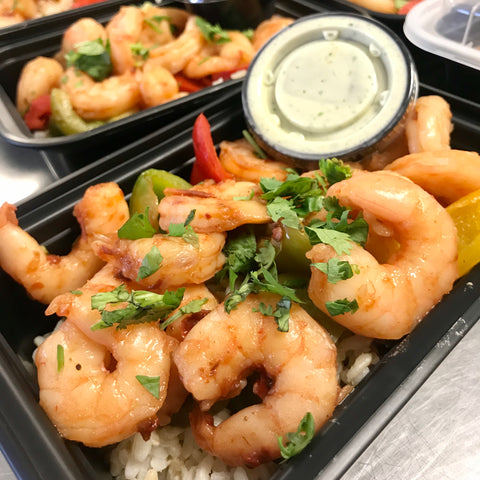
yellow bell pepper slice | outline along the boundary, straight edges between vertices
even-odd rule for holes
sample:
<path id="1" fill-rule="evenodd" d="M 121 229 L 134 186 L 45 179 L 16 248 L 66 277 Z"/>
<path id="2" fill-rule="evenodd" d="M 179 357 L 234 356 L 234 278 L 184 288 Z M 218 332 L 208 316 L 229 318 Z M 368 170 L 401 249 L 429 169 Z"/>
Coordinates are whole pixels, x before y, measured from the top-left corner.
<path id="1" fill-rule="evenodd" d="M 476 190 L 454 202 L 446 208 L 453 220 L 457 228 L 458 236 L 458 264 L 460 276 L 464 275 L 480 262 L 480 190 Z"/>

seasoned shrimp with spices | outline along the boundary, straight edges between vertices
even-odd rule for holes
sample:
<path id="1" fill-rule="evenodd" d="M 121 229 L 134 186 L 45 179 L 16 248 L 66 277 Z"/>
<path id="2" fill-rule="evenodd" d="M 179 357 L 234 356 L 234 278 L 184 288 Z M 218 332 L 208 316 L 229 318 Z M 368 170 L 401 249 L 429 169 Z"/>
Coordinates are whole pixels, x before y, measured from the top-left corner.
<path id="1" fill-rule="evenodd" d="M 253 48 L 257 51 L 273 36 L 281 30 L 289 25 L 294 21 L 292 18 L 284 17 L 278 15 L 274 15 L 273 17 L 264 21 L 258 25 L 254 32 L 252 40 Z"/>
<path id="2" fill-rule="evenodd" d="M 91 242 L 96 235 L 116 232 L 128 218 L 128 208 L 122 192 L 115 183 L 97 184 L 87 189 L 82 200 L 74 207 L 74 214 L 80 224 L 82 233 L 69 254 L 64 256 L 50 254 L 33 238 L 18 225 L 14 206 L 6 203 L 0 207 L 0 267 L 23 286 L 32 297 L 41 302 L 48 303 L 59 294 L 79 287 L 102 267 L 103 263 L 95 254 L 91 247 Z"/>
<path id="3" fill-rule="evenodd" d="M 266 204 L 260 197 L 260 186 L 252 182 L 237 182 L 233 180 L 226 180 L 217 184 L 207 181 L 201 184 L 196 185 L 189 190 L 165 189 L 165 197 L 159 202 L 160 227 L 167 232 L 170 224 L 181 223 L 185 222 L 191 211 L 195 210 L 195 215 L 190 224 L 196 232 L 206 233 L 221 232 L 232 230 L 244 224 L 262 224 L 272 222 L 267 212 Z"/>
<path id="4" fill-rule="evenodd" d="M 199 403 L 199 407 L 191 415 L 191 423 L 196 441 L 203 449 L 220 458 L 228 465 L 247 465 L 252 467 L 281 456 L 277 437 L 296 430 L 301 419 L 309 412 L 313 415 L 316 432 L 331 415 L 337 403 L 338 386 L 336 376 L 336 349 L 328 333 L 297 304 L 292 305 L 288 332 L 280 332 L 273 317 L 260 314 L 259 309 L 261 304 L 274 306 L 281 298 L 271 294 L 250 295 L 227 315 L 223 303 L 195 325 L 174 353 L 173 357 L 185 386 Z M 261 378 L 253 389 L 262 399 L 262 403 L 247 407 L 215 426 L 207 410 L 219 400 L 237 396 L 246 384 L 246 378 L 254 372 L 260 373 Z"/>
<path id="5" fill-rule="evenodd" d="M 327 303 L 345 299 L 351 302 L 356 301 L 359 309 L 332 317 L 336 321 L 357 334 L 373 338 L 397 339 L 410 332 L 452 287 L 458 276 L 457 261 L 457 233 L 452 220 L 444 208 L 428 193 L 408 179 L 388 171 L 360 172 L 348 179 L 335 184 L 328 189 L 328 196 L 337 198 L 340 204 L 350 209 L 356 214 L 361 212 L 375 234 L 384 237 L 379 249 L 396 241 L 396 247 L 387 252 L 381 250 L 373 254 L 352 242 L 350 252 L 338 255 L 332 246 L 324 244 L 316 244 L 306 255 L 314 263 L 323 263 L 335 257 L 356 266 L 359 271 L 350 278 L 333 283 L 328 282 L 327 275 L 315 266 L 311 267 L 312 274 L 308 290 L 310 297 L 317 307 L 329 315 Z M 379 261 L 376 257 L 386 257 Z"/>
<path id="6" fill-rule="evenodd" d="M 155 59 L 150 59 L 145 62 L 139 75 L 139 85 L 143 106 L 147 108 L 156 106 L 172 100 L 181 96 L 178 83 L 174 76 Z"/>
<path id="7" fill-rule="evenodd" d="M 32 60 L 26 63 L 22 70 L 17 86 L 16 103 L 18 111 L 23 114 L 27 111 L 32 101 L 41 96 L 50 93 L 51 89 L 60 86 L 60 81 L 64 73 L 64 70 L 61 64 L 53 58 L 39 56 Z"/>
<path id="8" fill-rule="evenodd" d="M 60 87 L 64 91 L 68 94 L 72 105 L 77 114 L 84 119 L 89 120 L 106 120 L 135 109 L 140 102 L 141 97 L 138 83 L 134 74 L 129 71 L 121 75 L 111 76 L 100 82 L 94 81 L 90 76 L 70 66 L 66 71 Z"/>
<path id="9" fill-rule="evenodd" d="M 184 30 L 173 42 L 150 49 L 149 54 L 149 58 L 156 58 L 157 62 L 173 74 L 182 71 L 187 64 L 201 49 L 205 45 L 206 41 L 200 30 L 196 24 L 196 17 L 191 15 L 187 22 Z"/>
<path id="10" fill-rule="evenodd" d="M 444 150 L 450 148 L 450 135 L 453 128 L 451 121 L 452 114 L 448 102 L 439 96 L 432 95 L 418 98 L 415 104 L 414 113 L 411 119 L 407 120 L 405 129 L 410 154 L 424 151 L 431 151 Z"/>
<path id="11" fill-rule="evenodd" d="M 102 24 L 90 17 L 84 17 L 73 23 L 65 32 L 62 37 L 61 51 L 54 57 L 65 67 L 66 63 L 65 56 L 68 52 L 76 50 L 79 44 L 89 41 L 94 41 L 100 39 L 104 42 L 106 41 L 107 37 L 106 31 Z"/>
<path id="12" fill-rule="evenodd" d="M 443 205 L 448 205 L 462 197 L 480 188 L 480 156 L 478 152 L 449 149 L 436 151 L 414 153 L 399 158 L 385 168 L 409 178 L 418 185 L 431 194 Z"/>
<path id="13" fill-rule="evenodd" d="M 222 233 L 198 234 L 198 245 L 194 245 L 179 237 L 171 237 L 160 234 L 155 235 L 151 238 L 143 238 L 136 240 L 121 239 L 113 235 L 100 237 L 92 243 L 93 249 L 100 258 L 110 263 L 126 278 L 137 282 L 145 288 L 153 288 L 157 290 L 173 289 L 188 284 L 200 284 L 213 277 L 215 273 L 222 268 L 225 258 L 222 252 L 226 236 Z M 145 278 L 139 278 L 139 271 L 146 256 L 155 248 L 159 251 L 161 261 L 158 268 Z"/>
<path id="14" fill-rule="evenodd" d="M 287 165 L 279 162 L 268 159 L 262 159 L 255 155 L 254 149 L 247 140 L 241 139 L 234 141 L 221 141 L 220 148 L 219 159 L 225 170 L 233 174 L 237 180 L 243 180 L 258 183 L 262 177 L 267 178 L 275 178 L 283 182 L 287 176 Z"/>
<path id="15" fill-rule="evenodd" d="M 92 447 L 100 447 L 121 441 L 138 431 L 146 436 L 158 426 L 157 413 L 165 402 L 170 372 L 170 355 L 172 348 L 172 340 L 154 324 L 131 325 L 121 331 L 110 327 L 108 345 L 98 343 L 78 329 L 73 323 L 68 320 L 39 346 L 35 355 L 40 393 L 40 404 L 62 436 L 68 439 L 78 441 Z M 152 394 L 140 382 L 141 377 L 158 380 L 158 391 Z M 58 351 L 62 352 L 60 361 Z"/>
<path id="16" fill-rule="evenodd" d="M 217 73 L 230 71 L 243 68 L 247 68 L 253 58 L 255 51 L 249 39 L 243 33 L 235 31 L 228 31 L 229 42 L 219 44 L 211 42 L 204 46 L 184 67 L 183 72 L 187 77 L 194 78 L 202 78 Z"/>

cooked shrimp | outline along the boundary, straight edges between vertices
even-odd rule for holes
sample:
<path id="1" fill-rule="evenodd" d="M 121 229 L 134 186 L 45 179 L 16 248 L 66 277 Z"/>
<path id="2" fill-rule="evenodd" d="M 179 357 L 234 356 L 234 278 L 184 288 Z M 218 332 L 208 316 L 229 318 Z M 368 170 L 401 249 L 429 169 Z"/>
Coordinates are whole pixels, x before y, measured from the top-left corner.
<path id="1" fill-rule="evenodd" d="M 415 153 L 425 151 L 429 151 L 444 150 L 450 148 L 450 135 L 453 128 L 451 121 L 452 116 L 449 104 L 440 96 L 431 95 L 418 98 L 415 105 L 415 109 L 413 117 L 406 124 L 406 134 L 408 143 L 409 153 Z"/>
<path id="2" fill-rule="evenodd" d="M 220 148 L 219 159 L 225 169 L 234 175 L 237 180 L 243 180 L 258 183 L 262 177 L 269 178 L 275 178 L 281 181 L 285 180 L 287 176 L 287 165 L 279 162 L 268 159 L 262 159 L 255 156 L 253 147 L 244 139 L 233 141 L 221 141 Z"/>
<path id="3" fill-rule="evenodd" d="M 110 42 L 111 56 L 114 74 L 120 75 L 135 69 L 137 61 L 132 51 L 131 46 L 137 43 L 142 32 L 144 16 L 141 10 L 134 6 L 122 6 L 116 15 L 114 15 L 107 25 L 106 30 L 107 35 Z"/>
<path id="4" fill-rule="evenodd" d="M 211 278 L 223 265 L 225 260 L 222 250 L 225 240 L 225 234 L 218 233 L 209 235 L 199 234 L 198 239 L 198 247 L 188 243 L 182 238 L 158 234 L 151 238 L 146 238 L 135 240 L 120 239 L 114 235 L 100 237 L 92 243 L 95 252 L 102 259 L 110 263 L 126 278 L 137 282 L 145 288 L 153 288 L 161 290 L 178 288 L 186 284 L 197 284 L 202 283 Z M 153 247 L 158 248 L 163 259 L 157 271 L 143 279 L 137 279 L 142 262 Z"/>
<path id="5" fill-rule="evenodd" d="M 127 72 L 122 75 L 112 76 L 100 82 L 95 82 L 91 77 L 84 73 L 76 70 L 72 66 L 66 70 L 64 79 L 62 80 L 61 87 L 69 96 L 71 102 L 74 109 L 78 115 L 87 120 L 106 120 L 134 109 L 140 102 L 140 92 L 138 84 L 135 77 L 131 72 Z"/>
<path id="6" fill-rule="evenodd" d="M 138 40 L 142 45 L 148 48 L 164 45 L 175 40 L 174 32 L 181 32 L 184 28 L 189 15 L 185 10 L 174 8 L 162 8 L 150 3 L 145 3 L 140 8 L 144 17 L 143 27 Z"/>
<path id="7" fill-rule="evenodd" d="M 183 72 L 187 77 L 194 78 L 202 78 L 216 73 L 232 71 L 243 67 L 247 68 L 256 53 L 250 41 L 243 33 L 235 31 L 227 31 L 230 41 L 222 44 L 210 43 L 203 47 L 201 51 L 190 60 L 185 66 Z"/>
<path id="8" fill-rule="evenodd" d="M 146 107 L 153 107 L 164 103 L 179 97 L 179 88 L 178 83 L 173 75 L 165 68 L 154 59 L 149 59 L 144 64 L 140 75 L 139 86 L 143 105 Z"/>
<path id="9" fill-rule="evenodd" d="M 158 208 L 160 217 L 160 227 L 164 230 L 168 230 L 170 223 L 184 223 L 191 211 L 195 209 L 195 215 L 191 223 L 195 231 L 205 233 L 222 232 L 232 230 L 246 223 L 256 224 L 269 223 L 271 219 L 267 212 L 266 203 L 260 199 L 260 186 L 251 182 L 236 182 L 232 180 L 228 180 L 215 184 L 205 182 L 195 186 L 188 190 L 164 189 L 165 197 L 161 200 Z"/>
<path id="10" fill-rule="evenodd" d="M 153 48 L 149 52 L 149 57 L 157 59 L 159 63 L 173 74 L 177 73 L 184 69 L 185 65 L 198 53 L 206 41 L 200 30 L 196 24 L 196 16 L 191 16 L 187 22 L 184 30 L 178 38 L 168 44 Z"/>
<path id="11" fill-rule="evenodd" d="M 431 194 L 441 203 L 446 206 L 473 191 L 480 189 L 480 157 L 477 152 L 473 152 L 449 149 L 440 151 L 415 153 L 399 158 L 386 168 L 409 178 L 418 185 Z"/>
<path id="12" fill-rule="evenodd" d="M 157 425 L 156 414 L 162 406 L 166 396 L 170 370 L 171 339 L 154 324 L 143 324 L 133 325 L 121 330 L 109 328 L 110 342 L 108 346 L 96 342 L 82 333 L 74 324 L 67 320 L 38 349 L 35 356 L 40 390 L 40 404 L 63 437 L 93 447 L 100 447 L 118 442 L 138 431 L 148 435 Z M 158 399 L 140 383 L 138 376 L 159 379 Z M 60 345 L 64 354 L 64 364 L 60 366 L 57 354 Z"/>
<path id="13" fill-rule="evenodd" d="M 277 15 L 275 15 L 259 24 L 255 30 L 253 35 L 252 42 L 253 48 L 257 51 L 273 36 L 281 30 L 295 21 L 291 18 L 284 17 Z"/>
<path id="14" fill-rule="evenodd" d="M 38 9 L 35 0 L 2 0 L 0 3 L 0 15 L 3 16 L 17 15 L 22 17 L 24 20 L 34 18 L 38 15 Z"/>
<path id="15" fill-rule="evenodd" d="M 263 316 L 258 310 L 260 303 L 273 306 L 280 298 L 270 294 L 251 295 L 228 315 L 222 304 L 194 326 L 174 353 L 173 357 L 185 386 L 200 403 L 200 407 L 191 416 L 192 429 L 197 442 L 206 451 L 221 458 L 226 464 L 255 466 L 280 456 L 277 437 L 296 430 L 300 421 L 308 411 L 313 415 L 317 432 L 331 415 L 337 403 L 336 349 L 328 333 L 297 304 L 292 305 L 288 332 L 279 332 L 273 317 Z M 247 376 L 258 370 L 264 382 L 257 382 L 254 391 L 263 399 L 262 403 L 245 408 L 232 416 L 217 426 L 213 426 L 213 418 L 206 412 L 216 401 L 237 396 L 245 385 Z"/>
<path id="16" fill-rule="evenodd" d="M 358 334 L 374 338 L 397 339 L 410 332 L 429 310 L 440 301 L 443 295 L 449 292 L 458 275 L 457 264 L 457 236 L 454 224 L 447 212 L 433 197 L 408 179 L 388 171 L 358 173 L 349 179 L 335 184 L 329 188 L 328 195 L 337 198 L 341 204 L 356 212 L 362 211 L 366 220 L 372 225 L 376 234 L 385 237 L 387 244 L 392 238 L 398 243 L 396 248 L 382 264 L 368 251 L 352 243 L 350 254 L 337 255 L 331 245 L 317 244 L 306 255 L 313 262 L 327 262 L 333 256 L 358 266 L 360 271 L 349 279 L 329 284 L 326 275 L 313 266 L 309 288 L 309 296 L 318 308 L 328 313 L 325 303 L 345 299 L 351 301 L 356 300 L 359 308 L 355 313 L 347 313 L 334 316 L 335 321 Z"/>
<path id="17" fill-rule="evenodd" d="M 25 21 L 25 18 L 19 14 L 14 12 L 12 12 L 12 13 L 0 15 L 0 28 L 5 28 L 22 22 Z"/>
<path id="18" fill-rule="evenodd" d="M 75 49 L 80 43 L 88 41 L 94 41 L 100 39 L 106 42 L 107 36 L 104 26 L 94 19 L 89 17 L 84 17 L 73 23 L 64 33 L 62 39 L 61 50 L 56 56 L 59 62 L 66 66 L 65 58 L 65 54 Z"/>
<path id="19" fill-rule="evenodd" d="M 53 298 L 61 293 L 72 290 L 84 284 L 87 279 L 100 269 L 103 263 L 93 252 L 90 243 L 95 235 L 115 232 L 128 218 L 128 207 L 121 191 L 115 184 L 101 184 L 88 188 L 81 201 L 74 207 L 74 214 L 80 223 L 82 234 L 70 253 L 64 256 L 48 254 L 42 246 L 26 232 L 19 227 L 14 206 L 6 203 L 0 207 L 0 267 L 18 282 L 23 285 L 31 296 L 40 302 L 49 303 Z"/>
<path id="20" fill-rule="evenodd" d="M 54 59 L 40 56 L 26 63 L 21 72 L 17 87 L 17 92 L 16 103 L 18 111 L 23 115 L 27 110 L 33 100 L 42 95 L 49 94 L 52 88 L 58 87 L 64 72 L 63 68 L 60 63 Z"/>

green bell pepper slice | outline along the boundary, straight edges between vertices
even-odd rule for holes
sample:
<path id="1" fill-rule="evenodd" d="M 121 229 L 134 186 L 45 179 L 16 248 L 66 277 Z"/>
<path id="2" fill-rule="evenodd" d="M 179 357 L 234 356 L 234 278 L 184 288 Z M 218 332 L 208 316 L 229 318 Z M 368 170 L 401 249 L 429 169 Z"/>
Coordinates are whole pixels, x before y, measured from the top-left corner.
<path id="1" fill-rule="evenodd" d="M 129 203 L 130 215 L 136 214 L 144 214 L 148 207 L 148 219 L 154 229 L 159 230 L 158 213 L 158 206 L 160 201 L 164 196 L 164 188 L 188 189 L 191 188 L 191 184 L 182 178 L 167 171 L 155 169 L 148 169 L 139 175 L 134 185 Z"/>
<path id="2" fill-rule="evenodd" d="M 51 94 L 51 114 L 50 121 L 52 124 L 53 131 L 58 131 L 65 135 L 70 135 L 85 132 L 103 125 L 106 122 L 100 121 L 94 121 L 88 122 L 83 119 L 74 111 L 67 93 L 60 89 L 52 89 Z"/>

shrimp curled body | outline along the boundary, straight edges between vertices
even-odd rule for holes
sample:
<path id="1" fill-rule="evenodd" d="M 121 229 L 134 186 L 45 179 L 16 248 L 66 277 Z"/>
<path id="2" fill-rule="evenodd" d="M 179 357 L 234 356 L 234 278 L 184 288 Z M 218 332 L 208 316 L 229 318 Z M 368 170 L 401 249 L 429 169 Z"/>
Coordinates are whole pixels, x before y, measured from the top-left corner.
<path id="1" fill-rule="evenodd" d="M 79 287 L 102 267 L 103 263 L 92 250 L 91 243 L 96 234 L 105 234 L 116 232 L 129 217 L 128 206 L 119 187 L 114 183 L 97 184 L 87 189 L 82 200 L 74 207 L 74 214 L 81 226 L 82 234 L 69 254 L 63 256 L 48 254 L 41 245 L 18 225 L 14 206 L 6 203 L 0 207 L 0 267 L 18 282 L 22 284 L 33 298 L 44 303 L 48 303 L 59 294 Z"/>
<path id="2" fill-rule="evenodd" d="M 331 246 L 321 244 L 315 245 L 306 255 L 313 263 L 326 262 L 333 256 L 358 266 L 359 272 L 352 277 L 334 284 L 327 281 L 327 276 L 313 266 L 308 295 L 319 308 L 328 313 L 325 303 L 342 299 L 356 300 L 359 307 L 355 313 L 345 313 L 334 317 L 336 321 L 358 334 L 374 338 L 397 339 L 410 332 L 424 316 L 451 288 L 458 275 L 457 262 L 457 239 L 456 228 L 446 210 L 429 194 L 406 178 L 386 171 L 358 173 L 349 179 L 333 185 L 327 195 L 338 198 L 340 204 L 356 212 L 361 211 L 370 225 L 370 233 L 383 236 L 382 249 L 393 238 L 398 246 L 391 250 L 382 264 L 365 249 L 352 243 L 350 254 L 337 255 Z"/>
<path id="3" fill-rule="evenodd" d="M 174 353 L 173 357 L 185 386 L 201 404 L 191 415 L 191 424 L 197 443 L 205 450 L 221 458 L 226 464 L 255 466 L 280 456 L 277 436 L 296 430 L 301 419 L 309 411 L 314 417 L 316 431 L 330 417 L 337 403 L 336 350 L 328 334 L 298 305 L 292 305 L 288 332 L 280 332 L 272 317 L 264 316 L 257 311 L 261 301 L 266 305 L 274 305 L 280 298 L 269 294 L 251 295 L 228 315 L 222 304 L 193 327 Z M 236 396 L 245 385 L 246 376 L 259 369 L 265 380 L 263 387 L 257 384 L 254 390 L 263 399 L 262 403 L 247 407 L 214 427 L 212 417 L 205 411 L 218 400 Z"/>

